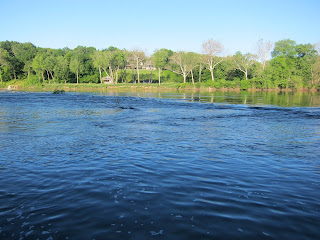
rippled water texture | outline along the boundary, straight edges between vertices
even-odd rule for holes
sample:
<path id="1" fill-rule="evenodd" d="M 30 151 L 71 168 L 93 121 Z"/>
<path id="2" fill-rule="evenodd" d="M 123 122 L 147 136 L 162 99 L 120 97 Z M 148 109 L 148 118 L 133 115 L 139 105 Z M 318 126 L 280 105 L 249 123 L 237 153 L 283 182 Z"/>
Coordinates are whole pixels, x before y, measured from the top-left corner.
<path id="1" fill-rule="evenodd" d="M 216 99 L 205 102 L 194 102 L 183 99 L 183 95 L 166 95 L 167 99 L 147 97 L 102 95 L 90 93 L 68 93 L 64 94 L 12 92 L 2 91 L 0 98 L 0 239 L 192 239 L 320 239 L 320 107 L 288 107 L 217 103 Z"/>

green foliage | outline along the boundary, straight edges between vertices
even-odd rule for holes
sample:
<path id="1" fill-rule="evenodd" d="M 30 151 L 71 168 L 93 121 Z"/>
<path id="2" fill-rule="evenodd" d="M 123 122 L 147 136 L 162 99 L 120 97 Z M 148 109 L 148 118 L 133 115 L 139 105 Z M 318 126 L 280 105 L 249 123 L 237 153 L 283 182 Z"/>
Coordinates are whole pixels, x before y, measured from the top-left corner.
<path id="1" fill-rule="evenodd" d="M 149 59 L 144 57 L 139 60 L 141 64 L 153 65 L 158 70 L 146 70 L 140 67 L 139 72 L 141 82 L 145 84 L 151 83 L 158 84 L 159 80 L 159 67 L 161 71 L 161 83 L 167 86 L 186 88 L 201 87 L 230 88 L 239 88 L 243 89 L 254 88 L 268 89 L 283 88 L 297 89 L 306 88 L 320 88 L 320 57 L 312 44 L 297 44 L 294 40 L 285 39 L 275 43 L 271 61 L 267 62 L 265 68 L 256 60 L 256 56 L 250 53 L 244 54 L 237 52 L 234 56 L 222 58 L 216 56 L 213 72 L 215 78 L 214 83 L 211 79 L 211 73 L 203 55 L 190 52 L 176 52 L 166 49 L 157 50 Z M 21 43 L 13 41 L 2 41 L 0 45 L 0 86 L 6 86 L 10 83 L 26 86 L 40 86 L 44 84 L 75 83 L 95 84 L 100 83 L 100 72 L 102 77 L 109 76 L 114 80 L 114 84 L 123 83 L 135 84 L 138 80 L 137 61 L 133 62 L 133 51 L 129 52 L 112 46 L 103 50 L 97 50 L 92 47 L 79 46 L 74 49 L 65 48 L 61 49 L 39 48 L 30 43 Z M 193 74 L 194 84 L 191 84 L 191 70 Z M 140 50 L 141 56 L 144 56 L 144 52 Z"/>
<path id="2" fill-rule="evenodd" d="M 156 51 L 152 56 L 152 60 L 154 64 L 155 67 L 158 68 L 162 69 L 166 67 L 168 65 L 170 57 L 173 55 L 173 51 L 166 49 L 162 48 L 162 49 Z"/>
<path id="3" fill-rule="evenodd" d="M 162 73 L 162 78 L 163 80 L 161 81 L 166 82 L 176 82 L 181 83 L 183 82 L 183 78 L 182 76 L 177 74 L 173 72 L 168 70 L 164 70 Z"/>
<path id="4" fill-rule="evenodd" d="M 24 87 L 37 86 L 42 86 L 42 84 L 38 77 L 34 75 L 31 75 L 29 79 L 24 79 L 23 84 Z"/>
<path id="5" fill-rule="evenodd" d="M 199 82 L 198 82 L 193 85 L 197 88 L 199 88 L 203 85 Z"/>
<path id="6" fill-rule="evenodd" d="M 214 83 L 211 79 L 209 80 L 204 83 L 205 88 L 206 87 L 214 87 Z"/>
<path id="7" fill-rule="evenodd" d="M 218 89 L 222 88 L 223 86 L 220 82 L 216 81 L 213 83 L 213 86 Z"/>
<path id="8" fill-rule="evenodd" d="M 177 85 L 179 86 L 177 87 L 184 88 L 193 88 L 193 85 L 189 83 L 181 83 Z"/>
<path id="9" fill-rule="evenodd" d="M 296 46 L 296 42 L 292 40 L 288 39 L 284 39 L 284 40 L 279 41 L 275 43 L 275 47 L 272 53 L 271 54 L 273 58 L 281 56 L 289 57 L 293 57 L 296 56 L 297 52 L 295 48 Z"/>
<path id="10" fill-rule="evenodd" d="M 243 90 L 247 90 L 247 89 L 252 87 L 252 85 L 249 80 L 241 80 L 240 83 L 240 88 Z"/>
<path id="11" fill-rule="evenodd" d="M 288 86 L 289 88 L 298 90 L 299 89 L 303 88 L 303 81 L 302 77 L 298 76 L 293 76 L 289 79 Z"/>
<path id="12" fill-rule="evenodd" d="M 79 82 L 82 83 L 99 83 L 99 78 L 98 74 L 94 74 L 96 75 L 88 75 L 81 77 L 80 76 Z"/>

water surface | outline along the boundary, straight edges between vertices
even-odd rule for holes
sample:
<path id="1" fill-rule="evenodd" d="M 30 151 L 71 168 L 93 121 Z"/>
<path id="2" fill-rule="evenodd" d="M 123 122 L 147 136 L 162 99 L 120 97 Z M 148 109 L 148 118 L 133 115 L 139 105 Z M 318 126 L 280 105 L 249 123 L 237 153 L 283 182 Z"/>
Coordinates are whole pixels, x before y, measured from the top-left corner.
<path id="1" fill-rule="evenodd" d="M 0 97 L 0 239 L 251 239 L 319 239 L 320 229 L 320 140 L 320 109 L 317 103 L 319 96 L 315 95 L 310 105 L 310 96 L 304 96 L 292 103 L 278 96 L 276 100 L 287 104 L 279 104 L 263 101 L 263 95 L 254 96 L 234 94 L 219 95 L 198 95 L 176 93 L 168 94 L 139 94 L 118 94 L 70 93 L 63 94 L 14 92 L 2 91 Z"/>

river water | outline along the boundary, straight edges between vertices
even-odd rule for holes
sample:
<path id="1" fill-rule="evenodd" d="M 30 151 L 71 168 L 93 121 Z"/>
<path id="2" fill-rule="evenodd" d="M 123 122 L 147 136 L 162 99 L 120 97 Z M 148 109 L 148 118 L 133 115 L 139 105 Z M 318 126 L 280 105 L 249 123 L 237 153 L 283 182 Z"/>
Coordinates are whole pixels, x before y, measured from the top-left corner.
<path id="1" fill-rule="evenodd" d="M 213 239 L 320 239 L 320 120 L 319 93 L 311 96 L 305 94 L 295 98 L 290 94 L 262 93 L 255 96 L 248 94 L 218 93 L 206 95 L 174 93 L 130 94 L 68 93 L 62 94 L 1 91 L 0 96 L 0 239 Z"/>

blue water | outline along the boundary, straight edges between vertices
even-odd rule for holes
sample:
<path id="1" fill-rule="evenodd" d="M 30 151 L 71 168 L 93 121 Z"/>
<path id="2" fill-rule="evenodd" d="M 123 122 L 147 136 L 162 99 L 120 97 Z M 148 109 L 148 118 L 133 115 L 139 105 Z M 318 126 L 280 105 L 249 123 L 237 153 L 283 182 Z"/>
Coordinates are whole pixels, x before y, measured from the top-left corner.
<path id="1" fill-rule="evenodd" d="M 117 96 L 88 93 L 69 93 L 63 94 L 14 92 L 2 91 L 0 98 L 0 239 L 209 239 L 320 239 L 320 107 L 290 107 L 202 102 L 185 100 L 182 94 L 168 95 L 166 99 L 147 95 L 140 97 L 128 94 Z"/>

